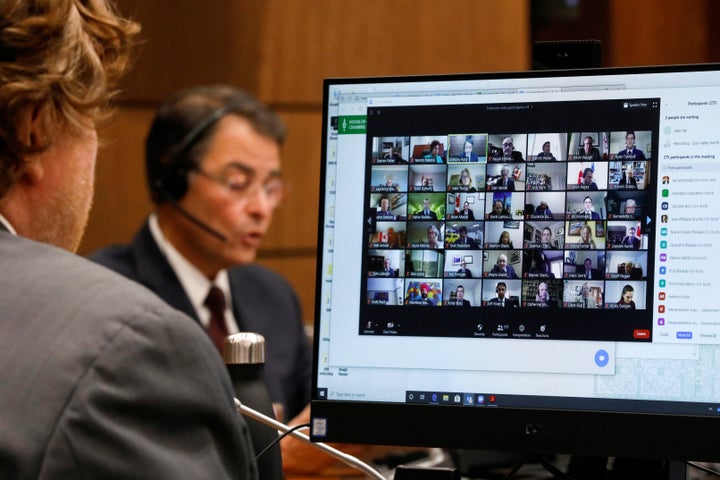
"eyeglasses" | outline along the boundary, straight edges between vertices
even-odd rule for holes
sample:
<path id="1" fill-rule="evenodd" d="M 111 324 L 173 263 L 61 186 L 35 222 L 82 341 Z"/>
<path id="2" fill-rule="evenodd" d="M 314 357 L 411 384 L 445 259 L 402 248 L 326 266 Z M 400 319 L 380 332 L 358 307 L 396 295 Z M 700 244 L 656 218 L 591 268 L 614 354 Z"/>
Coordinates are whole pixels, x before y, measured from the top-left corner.
<path id="1" fill-rule="evenodd" d="M 264 183 L 260 183 L 255 180 L 256 175 L 255 171 L 241 164 L 232 164 L 226 167 L 227 174 L 222 176 L 212 174 L 199 167 L 194 168 L 195 172 L 212 181 L 224 187 L 240 201 L 246 202 L 259 190 L 263 192 L 268 202 L 272 208 L 276 207 L 281 201 L 284 196 L 287 187 L 284 181 L 279 176 L 275 175 L 270 176 Z"/>
<path id="2" fill-rule="evenodd" d="M 509 143 L 504 143 L 501 145 L 508 147 L 512 147 L 513 145 L 513 143 L 511 142 L 507 142 Z"/>

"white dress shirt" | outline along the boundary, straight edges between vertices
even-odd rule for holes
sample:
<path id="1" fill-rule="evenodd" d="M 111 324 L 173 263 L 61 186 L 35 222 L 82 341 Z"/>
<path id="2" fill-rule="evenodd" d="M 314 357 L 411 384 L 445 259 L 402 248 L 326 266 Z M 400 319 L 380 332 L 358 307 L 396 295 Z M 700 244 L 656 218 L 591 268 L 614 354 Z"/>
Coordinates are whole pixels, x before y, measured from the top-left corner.
<path id="1" fill-rule="evenodd" d="M 232 312 L 232 301 L 227 270 L 221 270 L 212 282 L 180 253 L 175 248 L 162 233 L 155 214 L 151 214 L 149 218 L 149 227 L 154 239 L 178 278 L 183 288 L 195 310 L 202 325 L 207 329 L 210 321 L 210 310 L 204 305 L 209 289 L 213 284 L 220 288 L 225 296 L 226 306 L 225 316 L 227 329 L 230 334 L 239 332 L 239 328 Z"/>

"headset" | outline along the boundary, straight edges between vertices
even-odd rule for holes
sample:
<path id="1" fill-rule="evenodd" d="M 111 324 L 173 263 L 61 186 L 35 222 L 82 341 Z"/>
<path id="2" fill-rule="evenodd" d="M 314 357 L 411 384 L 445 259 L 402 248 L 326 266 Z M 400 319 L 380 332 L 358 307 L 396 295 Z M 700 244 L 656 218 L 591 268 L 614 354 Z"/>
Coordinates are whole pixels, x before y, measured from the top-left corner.
<path id="1" fill-rule="evenodd" d="M 177 144 L 165 155 L 166 159 L 160 162 L 160 170 L 155 178 L 150 182 L 153 193 L 157 193 L 164 199 L 170 202 L 177 202 L 183 198 L 189 188 L 188 175 L 195 167 L 188 155 L 189 150 L 196 144 L 199 139 L 221 119 L 235 109 L 236 104 L 232 103 L 217 109 L 189 130 Z"/>
<path id="2" fill-rule="evenodd" d="M 217 109 L 198 123 L 184 135 L 180 141 L 165 156 L 158 166 L 157 171 L 152 171 L 148 167 L 149 184 L 154 198 L 160 198 L 166 201 L 187 219 L 205 231 L 223 242 L 227 241 L 228 237 L 207 224 L 181 206 L 179 202 L 187 193 L 189 186 L 188 175 L 196 167 L 188 155 L 189 150 L 197 143 L 200 138 L 220 120 L 236 108 L 234 102 Z"/>

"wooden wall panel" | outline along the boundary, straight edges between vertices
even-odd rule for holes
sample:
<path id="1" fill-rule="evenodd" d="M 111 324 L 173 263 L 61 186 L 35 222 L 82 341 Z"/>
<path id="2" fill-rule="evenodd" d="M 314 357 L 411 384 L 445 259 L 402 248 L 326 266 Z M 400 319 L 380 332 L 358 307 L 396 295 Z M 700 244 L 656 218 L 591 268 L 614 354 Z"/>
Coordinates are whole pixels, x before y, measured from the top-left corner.
<path id="1" fill-rule="evenodd" d="M 298 1 L 268 0 L 265 20 L 269 22 L 264 30 L 271 32 L 260 46 L 262 52 L 260 70 L 259 96 L 268 101 L 298 103 L 321 101 L 322 78 L 340 76 L 372 76 L 471 72 L 526 69 L 530 66 L 529 5 L 526 0 L 451 0 L 440 3 L 434 0 L 358 0 L 354 1 L 318 0 Z"/>
<path id="2" fill-rule="evenodd" d="M 303 319 L 306 324 L 313 324 L 315 301 L 315 277 L 316 265 L 315 256 L 289 256 L 287 257 L 262 257 L 258 259 L 258 263 L 282 274 L 288 281 L 294 289 L 300 301 Z"/>
<path id="3" fill-rule="evenodd" d="M 689 2 L 680 0 L 667 0 L 661 3 L 651 0 L 637 0 L 629 2 L 622 0 L 610 0 L 608 16 L 611 22 L 609 44 L 609 66 L 627 66 L 700 63 L 709 61 L 709 29 L 716 28 L 708 14 L 708 5 L 706 1 Z"/>
<path id="4" fill-rule="evenodd" d="M 235 0 L 174 0 L 171 4 L 141 0 L 117 0 L 121 11 L 134 17 L 143 26 L 141 55 L 125 83 L 119 115 L 105 135 L 116 140 L 100 152 L 95 205 L 80 253 L 87 253 L 111 243 L 128 242 L 151 208 L 144 176 L 143 141 L 154 110 L 167 95 L 177 89 L 202 83 L 229 83 L 247 89 L 272 106 L 286 122 L 290 132 L 283 153 L 283 169 L 293 189 L 277 212 L 258 259 L 290 279 L 301 297 L 306 320 L 311 320 L 314 309 L 315 256 L 320 160 L 322 80 L 327 77 L 425 74 L 526 69 L 530 63 L 529 0 L 447 0 L 440 5 L 432 0 Z"/>
<path id="5" fill-rule="evenodd" d="M 317 238 L 317 219 L 319 192 L 320 162 L 320 146 L 322 117 L 320 112 L 303 112 L 281 111 L 280 115 L 288 128 L 288 136 L 282 152 L 282 166 L 283 174 L 289 185 L 289 191 L 281 206 L 276 209 L 272 226 L 262 244 L 265 255 L 285 249 L 302 252 L 314 252 Z"/>
<path id="6" fill-rule="evenodd" d="M 124 243 L 130 240 L 142 221 L 151 209 L 151 203 L 146 183 L 144 167 L 144 140 L 155 110 L 148 108 L 121 108 L 111 123 L 100 131 L 101 147 L 99 151 L 96 172 L 96 185 L 94 202 L 85 236 L 80 249 L 80 253 L 89 253 L 100 247 L 115 243 Z"/>
<path id="7" fill-rule="evenodd" d="M 134 68 L 127 77 L 123 99 L 127 101 L 155 104 L 172 92 L 183 87 L 206 83 L 232 83 L 253 92 L 257 92 L 259 57 L 258 47 L 264 39 L 262 15 L 265 10 L 264 0 L 229 1 L 225 0 L 174 0 L 167 2 L 140 0 L 117 0 L 120 11 L 141 23 L 141 53 Z"/>

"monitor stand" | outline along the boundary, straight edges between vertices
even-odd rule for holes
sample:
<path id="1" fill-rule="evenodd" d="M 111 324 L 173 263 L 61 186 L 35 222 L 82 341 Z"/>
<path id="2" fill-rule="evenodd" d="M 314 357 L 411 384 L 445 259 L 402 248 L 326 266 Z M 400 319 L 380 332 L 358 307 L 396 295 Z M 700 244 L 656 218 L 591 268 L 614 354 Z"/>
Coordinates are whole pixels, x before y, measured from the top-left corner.
<path id="1" fill-rule="evenodd" d="M 395 471 L 394 480 L 460 480 L 460 472 L 455 468 L 433 467 L 426 467 L 422 468 L 418 467 L 410 467 L 399 465 Z"/>
<path id="2" fill-rule="evenodd" d="M 684 461 L 668 460 L 658 460 L 627 458 L 615 458 L 609 462 L 607 457 L 593 457 L 573 456 L 568 469 L 568 474 L 573 478 L 578 478 L 590 480 L 605 480 L 611 472 L 612 480 L 635 480 L 639 478 L 649 478 L 663 480 L 687 480 L 687 467 Z"/>
<path id="3" fill-rule="evenodd" d="M 546 470 L 554 475 L 554 478 L 563 479 L 573 479 L 547 460 L 544 456 L 536 454 L 527 454 L 514 465 L 504 478 L 512 478 L 525 464 L 530 462 L 539 464 Z"/>

